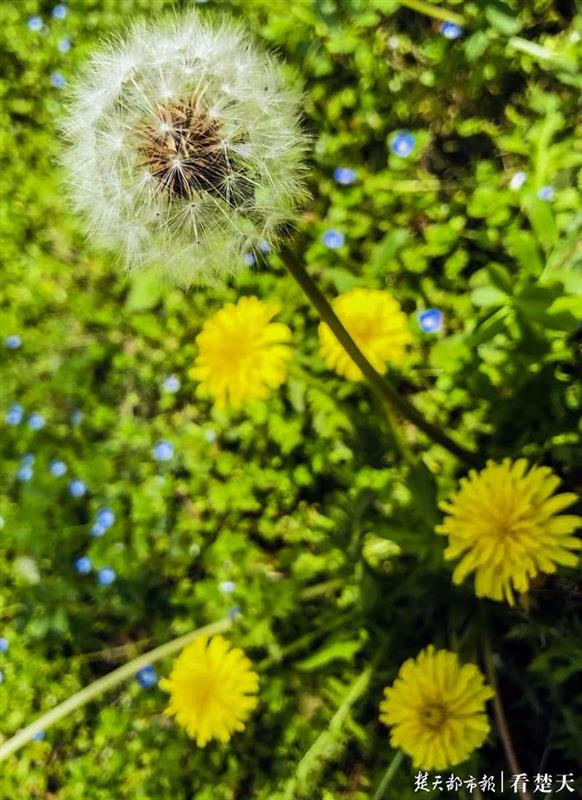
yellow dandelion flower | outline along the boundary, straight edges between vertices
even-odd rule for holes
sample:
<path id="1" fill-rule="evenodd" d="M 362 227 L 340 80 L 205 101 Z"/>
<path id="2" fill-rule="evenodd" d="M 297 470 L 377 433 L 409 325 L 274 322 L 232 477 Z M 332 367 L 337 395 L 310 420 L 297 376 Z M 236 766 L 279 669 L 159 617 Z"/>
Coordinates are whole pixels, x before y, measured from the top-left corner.
<path id="1" fill-rule="evenodd" d="M 200 351 L 190 375 L 201 382 L 202 388 L 214 398 L 217 406 L 239 408 L 248 400 L 265 398 L 285 381 L 291 350 L 286 344 L 291 338 L 291 331 L 285 324 L 269 322 L 281 308 L 273 303 L 263 303 L 255 297 L 243 297 L 235 304 L 228 304 L 207 320 L 196 340 Z"/>
<path id="2" fill-rule="evenodd" d="M 489 724 L 485 711 L 485 702 L 495 694 L 484 682 L 483 677 L 477 666 L 470 664 L 461 665 L 456 654 L 445 650 L 436 651 L 431 644 L 414 659 L 407 660 L 401 667 L 393 686 L 384 690 L 385 698 L 380 705 L 380 720 L 391 728 L 391 744 L 411 756 L 414 766 L 425 770 L 446 768 L 464 762 L 473 751 L 481 746 L 489 733 Z"/>
<path id="3" fill-rule="evenodd" d="M 182 651 L 176 660 L 169 678 L 160 680 L 160 687 L 170 693 L 170 703 L 165 713 L 173 716 L 195 741 L 198 746 L 203 747 L 213 738 L 227 743 L 234 732 L 245 730 L 244 723 L 250 712 L 257 706 L 258 675 L 252 671 L 252 664 L 241 649 L 234 648 L 222 637 L 217 635 L 209 639 L 205 636 L 199 636 Z"/>
<path id="4" fill-rule="evenodd" d="M 398 363 L 403 360 L 406 346 L 410 343 L 411 339 L 406 316 L 402 311 L 397 300 L 385 291 L 356 288 L 338 296 L 332 303 L 333 309 L 362 352 L 378 372 L 382 374 L 386 371 L 386 362 Z M 320 353 L 327 367 L 348 379 L 361 380 L 363 376 L 360 369 L 356 366 L 336 339 L 327 324 L 322 322 L 319 326 Z"/>
<path id="5" fill-rule="evenodd" d="M 514 462 L 506 458 L 502 463 L 489 462 L 481 472 L 469 471 L 469 477 L 461 480 L 459 492 L 451 499 L 440 506 L 448 514 L 436 532 L 450 537 L 445 557 L 451 560 L 463 555 L 453 574 L 454 583 L 460 584 L 470 572 L 475 572 L 475 595 L 514 604 L 514 591 L 526 592 L 532 578 L 538 574 L 555 572 L 558 565 L 575 566 L 579 557 L 572 551 L 582 549 L 582 541 L 573 535 L 582 524 L 581 516 L 559 514 L 579 499 L 574 493 L 554 494 L 561 481 L 548 467 L 530 467 L 526 459 L 520 459 Z"/>

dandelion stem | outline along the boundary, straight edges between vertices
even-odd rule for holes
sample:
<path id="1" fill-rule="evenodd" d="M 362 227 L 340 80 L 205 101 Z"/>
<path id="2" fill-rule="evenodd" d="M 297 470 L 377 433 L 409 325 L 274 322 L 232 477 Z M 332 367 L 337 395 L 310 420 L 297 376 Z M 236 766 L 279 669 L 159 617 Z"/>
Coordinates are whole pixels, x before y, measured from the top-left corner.
<path id="1" fill-rule="evenodd" d="M 401 396 L 388 378 L 379 374 L 366 358 L 333 310 L 329 303 L 295 255 L 288 247 L 284 246 L 279 252 L 280 257 L 289 272 L 302 289 L 323 320 L 329 327 L 338 341 L 372 386 L 386 404 L 397 411 L 433 440 L 469 466 L 481 467 L 479 456 L 458 444 L 437 426 L 427 420 L 408 400 Z"/>
<path id="2" fill-rule="evenodd" d="M 403 759 L 403 752 L 398 750 L 388 766 L 380 783 L 373 797 L 373 800 L 380 800 L 384 797 L 385 793 L 398 769 Z"/>
<path id="3" fill-rule="evenodd" d="M 417 11 L 425 15 L 441 21 L 450 22 L 455 24 L 461 26 L 465 23 L 465 19 L 459 14 L 444 8 L 436 6 L 424 0 L 399 0 L 399 4 L 412 10 Z"/>
<path id="4" fill-rule="evenodd" d="M 484 660 L 488 680 L 495 693 L 492 699 L 497 730 L 503 746 L 508 765 L 513 775 L 522 775 L 513 746 L 497 682 L 491 643 L 489 636 L 484 632 L 482 641 Z M 523 800 L 531 800 L 531 796 L 526 790 L 518 792 Z"/>
<path id="5" fill-rule="evenodd" d="M 134 659 L 93 682 L 52 709 L 19 732 L 0 746 L 0 762 L 30 741 L 37 733 L 44 731 L 69 714 L 85 705 L 105 692 L 132 677 L 141 669 L 179 651 L 191 641 L 201 635 L 212 635 L 224 632 L 232 627 L 233 622 L 229 617 L 214 623 L 197 629 L 174 639 Z"/>

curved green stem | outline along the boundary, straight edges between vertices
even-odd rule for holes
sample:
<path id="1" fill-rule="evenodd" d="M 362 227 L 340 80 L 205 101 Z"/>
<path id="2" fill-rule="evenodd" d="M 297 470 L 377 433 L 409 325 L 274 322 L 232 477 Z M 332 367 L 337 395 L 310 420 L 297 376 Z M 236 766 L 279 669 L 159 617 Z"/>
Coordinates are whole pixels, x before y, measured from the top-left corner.
<path id="1" fill-rule="evenodd" d="M 311 278 L 304 267 L 289 248 L 285 246 L 278 252 L 280 257 L 289 272 L 302 289 L 323 320 L 329 327 L 344 349 L 385 403 L 396 410 L 434 441 L 439 444 L 467 465 L 473 467 L 481 467 L 479 456 L 458 444 L 437 426 L 425 419 L 421 412 L 399 393 L 388 378 L 379 374 L 366 358 L 333 310 L 330 304 Z"/>
<path id="2" fill-rule="evenodd" d="M 67 699 L 23 729 L 0 746 L 0 762 L 33 739 L 34 735 L 45 730 L 72 712 L 88 703 L 103 693 L 132 677 L 141 669 L 179 651 L 187 644 L 200 635 L 213 635 L 227 631 L 232 627 L 233 621 L 229 617 L 215 623 L 199 628 L 139 656 L 95 681 Z"/>
<path id="3" fill-rule="evenodd" d="M 462 26 L 465 22 L 464 17 L 457 13 L 441 7 L 432 5 L 424 0 L 399 0 L 399 4 L 413 10 L 435 19 L 456 24 Z"/>
<path id="4" fill-rule="evenodd" d="M 384 797 L 385 793 L 398 769 L 403 759 L 403 752 L 398 750 L 389 765 L 373 797 L 373 800 L 380 800 Z"/>

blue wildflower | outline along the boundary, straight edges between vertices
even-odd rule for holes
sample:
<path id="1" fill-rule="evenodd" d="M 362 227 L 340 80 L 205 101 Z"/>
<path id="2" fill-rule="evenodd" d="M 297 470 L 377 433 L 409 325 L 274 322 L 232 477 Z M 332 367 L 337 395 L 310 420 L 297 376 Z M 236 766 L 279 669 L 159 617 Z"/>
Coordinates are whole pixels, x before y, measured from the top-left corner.
<path id="1" fill-rule="evenodd" d="M 42 429 L 45 425 L 45 420 L 43 416 L 39 413 L 35 412 L 29 417 L 27 423 L 29 427 L 33 430 L 37 431 Z"/>
<path id="2" fill-rule="evenodd" d="M 96 515 L 97 524 L 103 527 L 105 530 L 109 528 L 114 524 L 116 519 L 115 514 L 112 509 L 107 507 L 102 507 L 104 508 L 99 509 Z"/>
<path id="3" fill-rule="evenodd" d="M 254 254 L 250 252 L 247 252 L 244 257 L 244 261 L 247 266 L 253 266 L 256 262 L 256 260 Z"/>
<path id="4" fill-rule="evenodd" d="M 105 586 L 111 585 L 116 579 L 116 571 L 109 567 L 105 567 L 100 569 L 98 573 L 98 581 L 100 585 Z"/>
<path id="5" fill-rule="evenodd" d="M 347 167 L 337 167 L 334 171 L 333 175 L 336 182 L 341 185 L 350 185 L 354 183 L 357 178 L 357 174 L 355 170 L 351 168 Z"/>
<path id="6" fill-rule="evenodd" d="M 521 189 L 525 182 L 527 178 L 527 173 L 523 171 L 519 171 L 514 174 L 510 180 L 509 185 L 510 189 L 514 191 Z"/>
<path id="7" fill-rule="evenodd" d="M 92 569 L 92 562 L 89 556 L 85 555 L 80 557 L 74 562 L 74 566 L 76 570 L 79 574 L 86 575 L 90 573 Z"/>
<path id="8" fill-rule="evenodd" d="M 546 201 L 550 201 L 554 199 L 555 193 L 554 188 L 548 185 L 539 189 L 537 195 L 539 199 Z"/>
<path id="9" fill-rule="evenodd" d="M 36 15 L 29 18 L 27 24 L 28 28 L 34 32 L 38 32 L 42 30 L 43 26 L 43 21 L 41 16 Z"/>
<path id="10" fill-rule="evenodd" d="M 83 418 L 83 414 L 81 410 L 79 409 L 75 409 L 71 414 L 70 418 L 71 424 L 75 425 L 76 426 L 80 424 Z"/>
<path id="11" fill-rule="evenodd" d="M 61 20 L 65 18 L 67 14 L 67 6 L 64 4 L 57 4 L 52 11 L 52 15 L 54 19 Z"/>
<path id="12" fill-rule="evenodd" d="M 57 48 L 60 53 L 65 53 L 69 52 L 72 46 L 71 40 L 67 38 L 60 39 L 57 45 Z"/>
<path id="13" fill-rule="evenodd" d="M 462 36 L 463 32 L 463 28 L 452 22 L 446 21 L 442 22 L 439 29 L 441 34 L 446 38 L 450 40 L 454 40 Z"/>
<path id="14" fill-rule="evenodd" d="M 32 479 L 34 473 L 32 465 L 25 464 L 18 469 L 17 475 L 18 479 L 22 482 L 27 482 Z"/>
<path id="15" fill-rule="evenodd" d="M 212 443 L 216 441 L 217 437 L 217 434 L 212 430 L 207 430 L 203 433 L 205 438 L 208 443 Z"/>
<path id="16" fill-rule="evenodd" d="M 236 584 L 232 581 L 228 580 L 229 581 L 222 581 L 219 585 L 219 589 L 222 593 L 229 594 L 234 592 L 236 588 Z"/>
<path id="17" fill-rule="evenodd" d="M 163 391 L 167 393 L 173 394 L 179 391 L 181 387 L 181 381 L 177 376 L 172 374 L 165 378 L 162 384 Z"/>
<path id="18" fill-rule="evenodd" d="M 172 443 L 167 441 L 160 441 L 156 443 L 153 449 L 153 455 L 155 460 L 160 461 L 167 461 L 171 460 L 174 454 L 174 447 Z"/>
<path id="19" fill-rule="evenodd" d="M 86 485 L 84 481 L 80 479 L 74 479 L 69 485 L 69 493 L 74 497 L 78 498 L 83 497 L 86 493 L 87 489 Z"/>
<path id="20" fill-rule="evenodd" d="M 5 344 L 7 348 L 11 350 L 15 350 L 21 347 L 22 343 L 22 339 L 19 335 L 13 334 L 5 337 Z"/>
<path id="21" fill-rule="evenodd" d="M 258 247 L 261 252 L 266 254 L 271 252 L 271 246 L 267 240 L 260 240 L 258 244 Z"/>
<path id="22" fill-rule="evenodd" d="M 55 88 L 60 89 L 64 87 L 67 82 L 61 72 L 56 71 L 51 74 L 50 83 Z"/>
<path id="23" fill-rule="evenodd" d="M 5 417 L 6 423 L 10 425 L 18 425 L 22 421 L 23 415 L 23 407 L 19 404 L 11 404 Z"/>
<path id="24" fill-rule="evenodd" d="M 390 148 L 394 154 L 400 157 L 405 158 L 411 155 L 415 147 L 416 139 L 413 133 L 407 130 L 403 130 L 396 133 L 393 137 L 390 143 Z"/>
<path id="25" fill-rule="evenodd" d="M 1 685 L 4 681 L 4 674 L 1 669 L 0 672 L 0 683 Z"/>
<path id="26" fill-rule="evenodd" d="M 49 469 L 50 473 L 55 477 L 61 477 L 65 475 L 68 469 L 66 464 L 61 460 L 56 459 L 50 462 Z"/>
<path id="27" fill-rule="evenodd" d="M 28 465 L 30 466 L 34 464 L 35 460 L 35 455 L 31 453 L 27 453 L 29 454 L 24 455 L 21 460 L 22 465 Z"/>
<path id="28" fill-rule="evenodd" d="M 5 653 L 8 651 L 9 647 L 9 642 L 7 638 L 5 637 L 0 637 L 0 653 Z"/>
<path id="29" fill-rule="evenodd" d="M 344 245 L 345 241 L 345 236 L 342 232 L 335 229 L 328 229 L 324 234 L 322 238 L 323 243 L 330 249 L 336 249 L 340 248 Z"/>
<path id="30" fill-rule="evenodd" d="M 422 330 L 426 333 L 436 333 L 442 330 L 443 324 L 443 313 L 438 309 L 432 308 L 420 312 L 418 315 L 419 324 Z"/>
<path id="31" fill-rule="evenodd" d="M 137 671 L 135 678 L 140 686 L 145 689 L 149 689 L 156 685 L 158 681 L 158 676 L 153 666 L 149 665 Z"/>
<path id="32" fill-rule="evenodd" d="M 235 605 L 235 606 L 231 608 L 228 612 L 227 616 L 231 619 L 235 619 L 241 616 L 241 609 L 240 605 Z"/>
<path id="33" fill-rule="evenodd" d="M 44 730 L 40 730 L 33 734 L 32 739 L 32 740 L 36 741 L 40 741 L 44 740 L 45 736 L 45 732 Z"/>
<path id="34" fill-rule="evenodd" d="M 98 522 L 95 522 L 91 528 L 91 535 L 96 538 L 102 537 L 106 532 L 107 528 Z"/>

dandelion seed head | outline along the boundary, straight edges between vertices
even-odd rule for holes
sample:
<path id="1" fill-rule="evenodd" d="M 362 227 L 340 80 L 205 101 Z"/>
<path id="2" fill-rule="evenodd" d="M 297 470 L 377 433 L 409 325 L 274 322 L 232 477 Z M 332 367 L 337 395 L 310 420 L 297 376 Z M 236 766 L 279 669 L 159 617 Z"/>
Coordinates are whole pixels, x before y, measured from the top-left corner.
<path id="1" fill-rule="evenodd" d="M 62 128 L 68 143 L 63 156 L 71 196 L 77 210 L 87 219 L 89 234 L 103 245 L 116 250 L 130 270 L 158 266 L 179 284 L 207 283 L 245 268 L 245 253 L 259 248 L 260 241 L 278 242 L 305 198 L 302 175 L 306 140 L 299 127 L 300 96 L 291 77 L 235 23 L 210 23 L 192 11 L 153 24 L 135 24 L 123 38 L 115 38 L 94 53 L 72 90 Z"/>

